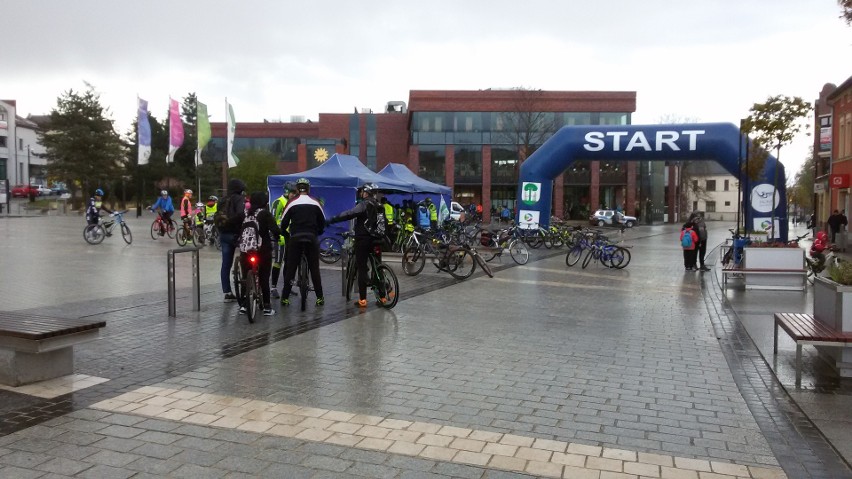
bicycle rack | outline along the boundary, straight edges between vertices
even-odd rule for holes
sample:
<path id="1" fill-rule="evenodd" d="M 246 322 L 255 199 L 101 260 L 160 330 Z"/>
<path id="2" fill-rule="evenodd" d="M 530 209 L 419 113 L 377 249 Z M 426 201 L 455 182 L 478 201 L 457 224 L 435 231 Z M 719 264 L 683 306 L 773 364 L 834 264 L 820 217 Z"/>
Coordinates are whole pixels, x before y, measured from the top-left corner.
<path id="1" fill-rule="evenodd" d="M 169 317 L 176 317 L 175 269 L 175 254 L 192 252 L 192 272 L 193 280 L 192 289 L 193 311 L 200 311 L 200 286 L 199 247 L 182 247 L 184 248 L 172 249 L 167 252 L 168 311 Z"/>

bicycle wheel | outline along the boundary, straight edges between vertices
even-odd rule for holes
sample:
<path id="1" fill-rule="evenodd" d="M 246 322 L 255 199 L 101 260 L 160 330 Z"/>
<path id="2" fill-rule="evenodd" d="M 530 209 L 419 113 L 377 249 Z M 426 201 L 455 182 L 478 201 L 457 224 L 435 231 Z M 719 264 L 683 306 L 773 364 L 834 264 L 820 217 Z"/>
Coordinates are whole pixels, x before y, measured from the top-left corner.
<path id="1" fill-rule="evenodd" d="M 570 267 L 575 265 L 580 259 L 583 255 L 583 249 L 580 245 L 576 245 L 570 249 L 566 256 L 566 265 Z"/>
<path id="2" fill-rule="evenodd" d="M 84 239 L 90 244 L 95 245 L 100 243 L 105 239 L 106 233 L 103 227 L 99 224 L 93 224 L 91 225 L 87 225 L 84 229 Z"/>
<path id="3" fill-rule="evenodd" d="M 122 236 L 124 240 L 128 245 L 132 243 L 132 235 L 129 226 L 128 227 L 126 223 L 121 223 L 121 230 Z"/>
<path id="4" fill-rule="evenodd" d="M 421 272 L 425 266 L 425 255 L 421 247 L 416 247 L 412 248 L 407 248 L 404 252 L 402 258 L 402 266 L 405 274 L 411 276 L 415 276 Z"/>
<path id="5" fill-rule="evenodd" d="M 244 296 L 245 290 L 243 282 L 240 260 L 239 259 L 239 254 L 236 254 L 232 266 L 232 274 L 234 291 L 233 291 L 239 306 L 245 306 Z"/>
<path id="6" fill-rule="evenodd" d="M 482 255 L 486 262 L 491 261 L 502 253 L 498 240 L 499 233 L 495 234 L 486 229 L 479 229 L 475 234 L 472 243 L 476 245 L 480 245 L 486 248 L 492 248 L 487 252 L 483 252 Z M 484 231 L 487 239 L 490 234 L 490 240 L 486 240 L 483 245 L 482 237 Z"/>
<path id="7" fill-rule="evenodd" d="M 490 267 L 484 259 L 474 250 L 470 251 L 477 265 L 491 278 L 493 278 L 493 273 Z"/>
<path id="8" fill-rule="evenodd" d="M 613 268 L 618 269 L 622 269 L 626 267 L 630 262 L 631 258 L 631 254 L 629 249 L 621 247 L 617 247 L 610 257 L 610 263 Z"/>
<path id="9" fill-rule="evenodd" d="M 256 287 L 257 275 L 254 270 L 250 269 L 247 273 L 245 285 L 245 292 L 246 304 L 243 305 L 246 311 L 246 315 L 249 322 L 253 323 L 259 309 L 257 305 L 256 297 L 257 293 Z"/>
<path id="10" fill-rule="evenodd" d="M 188 240 L 187 235 L 185 229 L 181 227 L 177 231 L 175 235 L 175 238 L 178 245 L 182 247 L 186 245 Z"/>
<path id="11" fill-rule="evenodd" d="M 342 250 L 342 245 L 340 241 L 332 237 L 325 237 L 320 243 L 319 248 L 320 254 L 319 259 L 327 264 L 334 264 L 340 259 Z"/>
<path id="12" fill-rule="evenodd" d="M 203 247 L 205 244 L 205 239 L 203 230 L 200 226 L 196 226 L 193 231 L 192 239 L 195 246 L 199 247 Z"/>
<path id="13" fill-rule="evenodd" d="M 524 265 L 528 262 L 529 258 L 529 251 L 524 243 L 520 241 L 516 240 L 512 240 L 508 248 L 510 255 L 515 262 L 520 265 Z"/>
<path id="14" fill-rule="evenodd" d="M 598 255 L 594 253 L 598 250 L 593 248 L 589 249 L 584 258 L 582 264 L 582 268 L 585 269 L 590 263 L 592 259 L 596 259 Z"/>
<path id="15" fill-rule="evenodd" d="M 300 301 L 301 311 L 305 311 L 307 302 L 307 294 L 309 289 L 308 270 L 307 258 L 303 255 L 299 266 L 299 270 L 298 279 L 300 295 Z"/>
<path id="16" fill-rule="evenodd" d="M 542 237 L 543 245 L 544 245 L 546 249 L 552 249 L 554 245 L 552 234 L 548 232 L 549 233 L 542 233 Z"/>
<path id="17" fill-rule="evenodd" d="M 399 286 L 398 279 L 393 271 L 387 265 L 379 264 L 374 274 L 374 286 L 378 295 L 377 304 L 386 309 L 391 309 L 397 304 L 399 295 Z"/>
<path id="18" fill-rule="evenodd" d="M 151 237 L 153 240 L 157 240 L 160 236 L 160 228 L 157 220 L 154 220 L 151 225 L 150 234 L 151 232 Z"/>
<path id="19" fill-rule="evenodd" d="M 166 223 L 166 232 L 167 236 L 171 239 L 174 239 L 176 234 L 177 229 L 177 225 L 175 221 L 171 219 L 170 219 L 168 223 L 167 225 Z"/>
<path id="20" fill-rule="evenodd" d="M 533 249 L 537 249 L 542 246 L 543 242 L 543 237 L 540 231 L 532 232 L 528 231 L 525 237 L 526 242 L 529 247 Z"/>
<path id="21" fill-rule="evenodd" d="M 465 279 L 471 276 L 475 270 L 476 264 L 472 255 L 467 250 L 459 249 L 448 254 L 446 258 L 447 266 L 446 270 L 456 279 Z"/>

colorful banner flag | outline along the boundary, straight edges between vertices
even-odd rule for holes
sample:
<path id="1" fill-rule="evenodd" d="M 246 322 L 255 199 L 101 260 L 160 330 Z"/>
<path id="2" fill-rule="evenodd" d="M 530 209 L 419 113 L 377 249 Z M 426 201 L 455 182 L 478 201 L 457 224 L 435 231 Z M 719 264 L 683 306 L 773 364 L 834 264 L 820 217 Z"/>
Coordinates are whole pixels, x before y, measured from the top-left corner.
<path id="1" fill-rule="evenodd" d="M 206 105 L 197 101 L 197 134 L 198 144 L 197 148 L 200 159 L 200 154 L 210 140 L 212 134 Z"/>
<path id="2" fill-rule="evenodd" d="M 439 212 L 438 223 L 441 224 L 450 216 L 449 208 L 445 202 L 443 195 L 441 195 L 440 198 Z"/>
<path id="3" fill-rule="evenodd" d="M 169 113 L 170 135 L 169 151 L 167 159 L 167 163 L 173 162 L 176 151 L 182 146 L 184 138 L 183 124 L 181 119 L 178 101 L 173 99 L 169 98 L 170 104 Z"/>
<path id="4" fill-rule="evenodd" d="M 147 109 L 148 105 L 147 101 L 137 97 L 138 105 L 137 130 L 138 150 L 138 165 L 144 165 L 148 164 L 151 153 L 151 131 L 148 113 Z"/>
<path id="5" fill-rule="evenodd" d="M 236 167 L 239 163 L 239 159 L 233 152 L 233 145 L 235 137 L 236 124 L 233 109 L 226 99 L 227 121 L 227 159 L 229 168 Z"/>

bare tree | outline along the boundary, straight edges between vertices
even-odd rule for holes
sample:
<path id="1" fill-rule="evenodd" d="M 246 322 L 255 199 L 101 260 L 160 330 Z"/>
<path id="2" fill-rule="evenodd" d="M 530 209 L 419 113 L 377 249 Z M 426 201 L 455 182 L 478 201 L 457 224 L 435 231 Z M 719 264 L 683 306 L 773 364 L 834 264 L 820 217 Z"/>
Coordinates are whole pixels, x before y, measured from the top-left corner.
<path id="1" fill-rule="evenodd" d="M 840 18 L 844 19 L 848 25 L 852 26 L 852 0 L 838 0 L 838 3 L 842 10 L 842 14 L 841 14 Z"/>
<path id="2" fill-rule="evenodd" d="M 516 150 L 518 155 L 518 162 L 516 166 L 516 175 L 524 161 L 539 147 L 558 130 L 561 124 L 556 118 L 554 113 L 541 111 L 544 102 L 542 90 L 523 87 L 511 88 L 514 93 L 511 108 L 506 111 L 496 114 L 494 134 L 497 143 L 511 144 Z"/>

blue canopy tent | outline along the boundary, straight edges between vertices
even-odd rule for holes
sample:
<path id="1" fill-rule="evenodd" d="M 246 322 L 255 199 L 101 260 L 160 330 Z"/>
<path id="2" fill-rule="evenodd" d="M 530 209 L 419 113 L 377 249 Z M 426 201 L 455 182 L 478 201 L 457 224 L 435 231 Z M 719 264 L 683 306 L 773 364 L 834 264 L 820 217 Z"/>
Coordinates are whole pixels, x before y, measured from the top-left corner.
<path id="1" fill-rule="evenodd" d="M 377 174 L 392 180 L 399 181 L 411 184 L 413 191 L 407 194 L 399 193 L 393 193 L 385 195 L 391 203 L 399 205 L 404 200 L 410 199 L 417 202 L 430 197 L 436 206 L 440 206 L 442 196 L 448 208 L 452 199 L 452 191 L 449 187 L 428 181 L 419 177 L 406 167 L 405 165 L 397 163 L 390 163 Z"/>
<path id="2" fill-rule="evenodd" d="M 357 188 L 366 183 L 375 183 L 382 189 L 410 193 L 414 191 L 412 184 L 379 175 L 369 169 L 356 156 L 335 154 L 319 166 L 301 173 L 286 175 L 269 175 L 267 181 L 270 202 L 282 195 L 284 184 L 289 181 L 295 182 L 298 178 L 307 178 L 311 184 L 311 196 L 321 201 L 327 218 L 351 208 L 355 205 Z M 345 231 L 347 223 L 341 223 L 330 228 L 329 234 Z"/>

